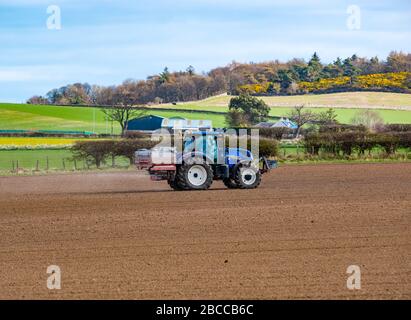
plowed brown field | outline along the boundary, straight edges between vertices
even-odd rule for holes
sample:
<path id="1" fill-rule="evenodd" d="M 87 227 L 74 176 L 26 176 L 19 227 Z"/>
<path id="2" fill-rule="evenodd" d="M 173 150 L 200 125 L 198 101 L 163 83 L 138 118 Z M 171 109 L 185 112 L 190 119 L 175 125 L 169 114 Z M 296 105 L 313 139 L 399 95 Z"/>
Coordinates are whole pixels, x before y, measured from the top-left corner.
<path id="1" fill-rule="evenodd" d="M 342 298 L 411 299 L 411 164 L 284 166 L 265 176 L 259 190 L 227 190 L 217 181 L 211 190 L 198 192 L 173 192 L 162 182 L 152 182 L 141 173 L 99 173 L 0 178 L 0 298 L 63 298 L 204 299 Z M 47 270 L 48 265 L 58 265 L 62 272 L 62 290 L 50 290 L 46 288 Z M 351 291 L 346 286 L 348 265 L 361 266 L 361 290 Z"/>

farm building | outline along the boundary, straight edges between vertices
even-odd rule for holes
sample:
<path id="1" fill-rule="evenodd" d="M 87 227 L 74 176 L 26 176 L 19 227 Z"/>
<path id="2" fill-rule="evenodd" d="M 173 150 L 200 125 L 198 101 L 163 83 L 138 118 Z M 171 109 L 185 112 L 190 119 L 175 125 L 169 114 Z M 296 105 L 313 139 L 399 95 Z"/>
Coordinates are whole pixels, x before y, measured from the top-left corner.
<path id="1" fill-rule="evenodd" d="M 256 125 L 257 127 L 264 128 L 284 128 L 297 129 L 297 125 L 293 122 L 288 119 L 281 118 L 278 122 L 274 123 L 268 122 L 262 122 Z"/>
<path id="2" fill-rule="evenodd" d="M 270 128 L 272 127 L 274 123 L 270 122 L 261 122 L 257 124 L 256 127 L 261 128 Z"/>
<path id="3" fill-rule="evenodd" d="M 277 122 L 272 126 L 273 128 L 280 127 L 288 128 L 292 129 L 296 129 L 299 127 L 296 124 L 288 119 L 284 119 L 282 118 L 281 120 Z"/>
<path id="4" fill-rule="evenodd" d="M 149 115 L 133 119 L 128 122 L 126 127 L 128 131 L 153 131 L 159 129 L 161 129 L 163 120 L 165 119 L 164 117 L 153 115 Z"/>
<path id="5" fill-rule="evenodd" d="M 212 121 L 208 120 L 190 120 L 180 117 L 165 118 L 160 116 L 153 115 L 149 115 L 130 120 L 127 125 L 127 131 L 154 131 L 162 128 L 171 129 L 180 129 L 203 130 L 212 130 Z"/>

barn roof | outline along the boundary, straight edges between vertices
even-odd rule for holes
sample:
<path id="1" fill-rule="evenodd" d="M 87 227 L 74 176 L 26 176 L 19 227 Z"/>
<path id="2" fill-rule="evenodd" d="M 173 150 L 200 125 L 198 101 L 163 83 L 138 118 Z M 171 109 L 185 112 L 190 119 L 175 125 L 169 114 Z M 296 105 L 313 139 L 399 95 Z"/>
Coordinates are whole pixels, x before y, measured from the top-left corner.
<path id="1" fill-rule="evenodd" d="M 269 122 L 261 122 L 257 124 L 256 127 L 265 128 L 269 128 L 275 123 Z"/>
<path id="2" fill-rule="evenodd" d="M 127 130 L 132 131 L 153 131 L 161 128 L 161 125 L 162 121 L 166 118 L 160 116 L 154 115 L 148 115 L 133 119 L 127 122 Z"/>
<path id="3" fill-rule="evenodd" d="M 284 119 L 282 118 L 281 120 L 271 126 L 274 128 L 279 127 L 284 127 L 292 129 L 297 129 L 297 125 L 293 122 L 288 119 Z"/>
<path id="4" fill-rule="evenodd" d="M 288 119 L 281 118 L 278 122 L 272 123 L 274 122 L 261 122 L 256 125 L 257 127 L 264 128 L 279 128 L 283 127 L 293 129 L 297 129 L 297 125 L 293 122 Z"/>
<path id="5" fill-rule="evenodd" d="M 131 123 L 135 121 L 148 120 L 156 118 L 157 119 L 165 119 L 164 117 L 156 115 L 145 115 L 147 116 L 143 116 L 129 120 L 128 123 Z"/>

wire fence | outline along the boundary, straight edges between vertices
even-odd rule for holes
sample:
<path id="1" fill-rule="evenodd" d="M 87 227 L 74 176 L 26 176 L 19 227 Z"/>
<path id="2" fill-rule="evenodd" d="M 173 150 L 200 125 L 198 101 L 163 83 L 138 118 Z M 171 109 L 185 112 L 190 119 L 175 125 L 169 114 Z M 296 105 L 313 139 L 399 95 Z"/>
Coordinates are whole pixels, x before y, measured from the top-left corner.
<path id="1" fill-rule="evenodd" d="M 63 157 L 59 158 L 46 156 L 45 157 L 33 158 L 14 158 L 5 160 L 0 158 L 0 171 L 13 174 L 42 172 L 53 171 L 81 171 L 98 169 L 97 167 L 92 161 L 75 159 L 67 157 Z M 102 162 L 99 169 L 116 168 L 128 168 L 131 166 L 129 159 L 122 157 L 116 157 L 114 158 L 108 159 Z"/>
<path id="2" fill-rule="evenodd" d="M 27 150 L 23 151 L 0 151 L 0 175 L 49 172 L 54 171 L 84 171 L 97 169 L 97 166 L 91 161 L 83 159 L 75 159 L 70 151 L 64 150 L 30 151 Z M 310 159 L 303 145 L 294 145 L 280 145 L 278 155 L 279 161 L 291 161 L 297 159 Z M 130 168 L 131 164 L 129 159 L 125 157 L 106 158 L 101 164 L 99 169 L 104 169 L 117 168 L 126 169 Z M 387 157 L 381 149 L 376 149 L 362 157 L 366 158 L 383 159 Z M 400 160 L 411 160 L 411 153 L 407 150 L 398 150 L 394 158 Z M 330 155 L 320 152 L 317 158 L 324 159 L 332 158 Z M 47 154 L 42 153 L 47 151 Z"/>

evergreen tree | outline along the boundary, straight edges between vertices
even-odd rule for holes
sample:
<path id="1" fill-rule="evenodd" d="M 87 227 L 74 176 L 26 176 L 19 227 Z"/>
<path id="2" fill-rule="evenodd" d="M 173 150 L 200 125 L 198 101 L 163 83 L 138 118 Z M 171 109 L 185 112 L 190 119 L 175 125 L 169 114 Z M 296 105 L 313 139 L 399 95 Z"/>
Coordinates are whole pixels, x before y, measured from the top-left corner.
<path id="1" fill-rule="evenodd" d="M 165 67 L 162 73 L 160 73 L 159 78 L 160 76 L 160 81 L 161 83 L 165 83 L 169 81 L 170 77 L 170 73 L 168 67 Z"/>
<path id="2" fill-rule="evenodd" d="M 286 91 L 293 81 L 293 79 L 290 71 L 288 70 L 279 70 L 278 73 L 278 75 L 282 91 Z"/>
<path id="3" fill-rule="evenodd" d="M 308 64 L 308 80 L 311 81 L 316 81 L 320 79 L 321 78 L 323 66 L 322 65 L 319 57 L 317 53 L 315 52 L 311 58 Z"/>
<path id="4" fill-rule="evenodd" d="M 353 60 L 350 58 L 346 58 L 343 63 L 343 75 L 346 76 L 353 77 L 357 75 L 358 75 L 360 70 L 353 64 Z"/>
<path id="5" fill-rule="evenodd" d="M 195 69 L 191 64 L 186 70 L 187 73 L 191 76 L 195 74 Z"/>

